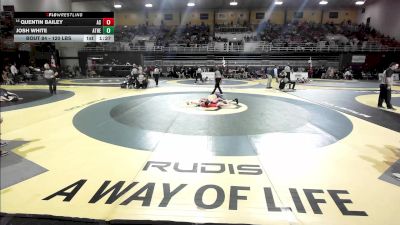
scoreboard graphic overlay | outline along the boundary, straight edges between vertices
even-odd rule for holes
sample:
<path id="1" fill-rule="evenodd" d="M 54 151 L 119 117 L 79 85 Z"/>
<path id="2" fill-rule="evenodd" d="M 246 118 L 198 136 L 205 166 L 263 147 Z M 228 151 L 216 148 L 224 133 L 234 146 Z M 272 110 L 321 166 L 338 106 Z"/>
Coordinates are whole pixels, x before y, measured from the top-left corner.
<path id="1" fill-rule="evenodd" d="M 114 12 L 15 12 L 15 19 L 14 42 L 114 42 Z"/>

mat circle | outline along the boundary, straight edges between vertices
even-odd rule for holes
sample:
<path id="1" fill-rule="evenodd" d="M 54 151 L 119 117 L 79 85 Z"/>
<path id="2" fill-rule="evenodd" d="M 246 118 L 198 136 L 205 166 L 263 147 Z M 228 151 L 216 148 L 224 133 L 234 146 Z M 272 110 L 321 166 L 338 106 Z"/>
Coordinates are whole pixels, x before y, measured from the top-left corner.
<path id="1" fill-rule="evenodd" d="M 260 95 L 237 93 L 226 93 L 227 98 L 237 98 L 243 103 L 247 105 L 248 109 L 240 113 L 223 115 L 196 115 L 188 113 L 182 113 L 171 108 L 190 99 L 202 98 L 207 93 L 180 93 L 169 93 L 134 96 L 110 100 L 92 105 L 80 111 L 74 118 L 73 122 L 75 127 L 84 134 L 96 139 L 113 144 L 135 149 L 152 151 L 163 146 L 174 145 L 175 148 L 188 148 L 187 144 L 193 144 L 204 145 L 206 149 L 214 154 L 227 156 L 248 155 L 255 155 L 262 149 L 258 149 L 257 143 L 267 146 L 277 145 L 277 139 L 273 139 L 273 135 L 280 133 L 293 140 L 304 141 L 306 146 L 317 147 L 322 147 L 336 142 L 349 134 L 352 129 L 352 123 L 343 115 L 335 111 L 307 102 L 286 98 Z"/>

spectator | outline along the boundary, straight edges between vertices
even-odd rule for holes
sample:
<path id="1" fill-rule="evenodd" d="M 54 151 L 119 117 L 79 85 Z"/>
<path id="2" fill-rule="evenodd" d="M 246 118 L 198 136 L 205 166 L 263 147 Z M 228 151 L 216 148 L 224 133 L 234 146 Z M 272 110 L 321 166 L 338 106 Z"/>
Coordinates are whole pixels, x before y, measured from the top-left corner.
<path id="1" fill-rule="evenodd" d="M 352 80 L 353 76 L 353 74 L 352 74 L 350 69 L 347 69 L 345 73 L 344 74 L 344 78 L 347 80 Z"/>
<path id="2" fill-rule="evenodd" d="M 16 65 L 15 61 L 11 66 L 10 69 L 13 81 L 15 82 L 13 83 L 17 83 L 19 82 L 18 77 L 18 70 L 16 66 Z"/>
<path id="3" fill-rule="evenodd" d="M 3 82 L 7 85 L 10 85 L 15 84 L 12 78 L 10 70 L 8 65 L 6 65 L 3 69 L 2 74 L 2 78 Z"/>

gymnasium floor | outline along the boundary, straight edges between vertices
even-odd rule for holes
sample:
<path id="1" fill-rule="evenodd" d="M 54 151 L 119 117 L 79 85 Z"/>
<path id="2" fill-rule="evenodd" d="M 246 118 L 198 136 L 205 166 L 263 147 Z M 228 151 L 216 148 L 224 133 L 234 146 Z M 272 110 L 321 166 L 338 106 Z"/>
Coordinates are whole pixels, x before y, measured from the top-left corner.
<path id="1" fill-rule="evenodd" d="M 1 127 L 1 138 L 9 143 L 3 149 L 9 151 L 8 155 L 1 158 L 1 213 L 3 222 L 11 224 L 22 221 L 26 224 L 85 224 L 163 224 L 171 222 L 236 224 L 373 225 L 397 225 L 399 220 L 400 180 L 393 175 L 400 172 L 400 86 L 395 86 L 392 92 L 392 101 L 398 111 L 377 109 L 378 84 L 374 82 L 316 80 L 308 84 L 296 85 L 296 91 L 277 91 L 275 82 L 272 89 L 265 89 L 265 80 L 225 80 L 222 85 L 225 97 L 239 99 L 240 103 L 237 107 L 208 111 L 186 106 L 186 102 L 208 95 L 214 83 L 194 85 L 192 80 L 162 80 L 160 86 L 142 90 L 122 89 L 117 86 L 122 81 L 117 78 L 93 78 L 89 79 L 60 81 L 57 96 L 48 96 L 46 85 L 3 86 L 24 97 L 24 103 L 13 105 L 0 105 L 4 121 Z"/>

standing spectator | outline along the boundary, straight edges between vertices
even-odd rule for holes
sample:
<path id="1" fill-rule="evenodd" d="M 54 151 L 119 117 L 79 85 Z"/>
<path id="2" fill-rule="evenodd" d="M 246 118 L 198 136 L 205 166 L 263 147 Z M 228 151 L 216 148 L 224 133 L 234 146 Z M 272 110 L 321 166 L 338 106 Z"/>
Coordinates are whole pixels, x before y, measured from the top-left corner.
<path id="1" fill-rule="evenodd" d="M 196 84 L 199 78 L 202 82 L 203 84 L 204 82 L 204 81 L 202 77 L 202 70 L 200 66 L 199 66 L 196 72 L 196 78 L 195 82 Z"/>
<path id="2" fill-rule="evenodd" d="M 133 67 L 131 71 L 131 76 L 132 76 L 134 81 L 136 82 L 137 78 L 139 74 L 139 71 L 136 65 L 137 64 L 133 64 Z"/>
<path id="3" fill-rule="evenodd" d="M 16 66 L 16 65 L 15 61 L 11 66 L 10 68 L 13 81 L 16 83 L 18 83 L 18 70 Z"/>
<path id="4" fill-rule="evenodd" d="M 143 73 L 143 69 L 141 65 L 138 66 L 138 71 L 139 75 Z"/>
<path id="5" fill-rule="evenodd" d="M 50 68 L 49 64 L 47 63 L 45 64 L 44 65 L 44 71 L 43 75 L 45 79 L 46 79 L 49 86 L 49 90 L 51 95 L 56 94 L 56 77 L 58 76 L 58 72 L 53 68 Z"/>
<path id="6" fill-rule="evenodd" d="M 243 72 L 244 76 L 242 77 L 246 78 L 249 78 L 249 69 L 247 64 L 244 68 L 244 74 Z"/>
<path id="7" fill-rule="evenodd" d="M 397 110 L 392 106 L 391 101 L 391 90 L 393 83 L 393 74 L 397 69 L 398 71 L 399 64 L 394 62 L 390 64 L 389 68 L 385 70 L 382 77 L 381 76 L 380 92 L 378 102 L 378 106 L 379 108 L 383 108 L 383 101 L 385 101 L 387 108 L 393 110 Z"/>
<path id="8" fill-rule="evenodd" d="M 284 67 L 285 76 L 290 80 L 290 77 L 291 69 L 289 64 Z"/>
<path id="9" fill-rule="evenodd" d="M 269 89 L 273 87 L 271 85 L 272 81 L 272 75 L 269 73 L 267 65 L 264 70 L 265 74 L 267 78 L 267 84 L 266 88 Z"/>
<path id="10" fill-rule="evenodd" d="M 308 70 L 308 76 L 309 78 L 313 78 L 314 71 L 313 70 L 311 66 L 310 66 Z"/>
<path id="11" fill-rule="evenodd" d="M 219 68 L 217 67 L 215 71 L 215 87 L 211 94 L 214 94 L 217 88 L 218 88 L 218 89 L 221 95 L 222 93 L 223 95 L 222 89 L 221 91 L 220 85 L 222 78 L 222 74 Z"/>
<path id="12" fill-rule="evenodd" d="M 274 78 L 275 78 L 277 83 L 279 83 L 278 74 L 278 69 L 277 65 L 275 65 L 273 71 Z"/>
<path id="13" fill-rule="evenodd" d="M 53 54 L 52 56 L 51 54 L 50 65 L 53 69 L 54 68 L 56 67 L 56 62 Z"/>
<path id="14" fill-rule="evenodd" d="M 153 72 L 153 76 L 155 80 L 156 85 L 158 88 L 158 83 L 160 74 L 160 70 L 158 66 L 159 65 L 156 65 Z"/>
<path id="15" fill-rule="evenodd" d="M 175 64 L 172 68 L 172 75 L 175 79 L 177 76 L 177 72 L 178 70 L 176 65 Z"/>

